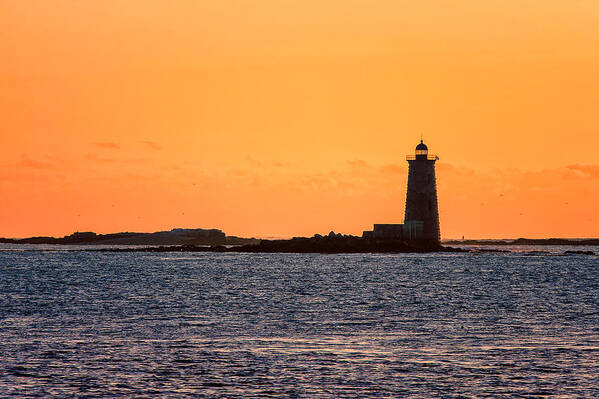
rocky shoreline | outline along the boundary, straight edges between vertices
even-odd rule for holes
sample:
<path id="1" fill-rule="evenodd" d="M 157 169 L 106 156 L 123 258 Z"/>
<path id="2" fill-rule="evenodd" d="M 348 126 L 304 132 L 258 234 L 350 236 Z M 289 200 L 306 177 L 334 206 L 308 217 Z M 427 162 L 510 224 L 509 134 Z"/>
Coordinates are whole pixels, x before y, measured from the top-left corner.
<path id="1" fill-rule="evenodd" d="M 256 244 L 233 246 L 224 246 L 220 245 L 212 246 L 181 245 L 173 246 L 164 246 L 136 248 L 119 248 L 97 249 L 101 251 L 126 252 L 221 252 L 244 253 L 325 253 L 329 254 L 348 253 L 417 253 L 440 252 L 470 252 L 464 249 L 441 246 L 437 243 L 410 243 L 403 241 L 380 241 L 347 235 L 336 234 L 332 232 L 327 236 L 316 235 L 312 237 L 297 237 L 286 240 L 262 240 Z"/>
<path id="2" fill-rule="evenodd" d="M 460 248 L 444 246 L 437 243 L 396 241 L 392 240 L 376 240 L 348 235 L 336 234 L 332 232 L 327 236 L 316 235 L 312 237 L 297 237 L 286 240 L 262 240 L 256 244 L 232 246 L 217 245 L 209 246 L 187 245 L 156 246 L 117 248 L 89 249 L 93 251 L 114 252 L 200 252 L 233 253 L 309 253 L 332 254 L 371 253 L 393 254 L 404 253 L 438 253 L 442 252 L 453 253 L 508 253 L 513 251 L 495 248 Z M 553 255 L 598 255 L 592 251 L 568 250 L 562 253 Z M 526 255 L 548 254 L 544 251 L 525 252 Z"/>
<path id="3" fill-rule="evenodd" d="M 584 239 L 565 239 L 559 238 L 537 239 L 517 238 L 519 239 L 489 240 L 448 240 L 444 241 L 445 244 L 454 245 L 474 245 L 513 246 L 517 245 L 522 246 L 599 246 L 599 239 L 594 238 Z"/>

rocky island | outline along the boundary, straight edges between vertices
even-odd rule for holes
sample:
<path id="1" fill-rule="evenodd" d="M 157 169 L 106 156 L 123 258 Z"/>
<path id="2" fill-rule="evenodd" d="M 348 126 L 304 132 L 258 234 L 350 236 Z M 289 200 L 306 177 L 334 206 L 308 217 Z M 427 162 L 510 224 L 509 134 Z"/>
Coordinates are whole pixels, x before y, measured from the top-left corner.
<path id="1" fill-rule="evenodd" d="M 105 234 L 98 234 L 94 232 L 76 232 L 70 235 L 58 238 L 42 236 L 18 239 L 14 238 L 0 238 L 0 243 L 17 244 L 40 244 L 63 245 L 154 245 L 206 245 L 210 246 L 219 245 L 234 245 L 257 244 L 260 240 L 253 238 L 242 238 L 234 236 L 228 236 L 222 231 L 218 229 L 206 229 L 198 228 L 194 229 L 180 228 L 176 228 L 168 231 L 160 231 L 151 233 L 125 232 Z"/>
<path id="2" fill-rule="evenodd" d="M 125 252 L 231 252 L 262 253 L 326 253 L 330 254 L 347 253 L 414 253 L 437 252 L 467 252 L 466 250 L 441 246 L 437 243 L 412 242 L 397 240 L 380 240 L 349 235 L 343 235 L 332 231 L 327 235 L 316 234 L 312 237 L 296 237 L 289 239 L 267 240 L 261 240 L 257 243 L 233 246 L 218 245 L 212 246 L 185 245 L 179 246 L 165 246 L 138 248 L 116 248 L 100 249 L 104 251 Z"/>

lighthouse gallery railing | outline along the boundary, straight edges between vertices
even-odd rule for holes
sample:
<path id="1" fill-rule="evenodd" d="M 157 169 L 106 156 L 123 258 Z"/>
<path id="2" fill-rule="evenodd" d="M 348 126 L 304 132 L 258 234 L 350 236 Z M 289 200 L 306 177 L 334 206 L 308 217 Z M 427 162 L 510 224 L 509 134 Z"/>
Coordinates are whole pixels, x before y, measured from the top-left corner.
<path id="1" fill-rule="evenodd" d="M 426 157 L 427 160 L 439 160 L 439 157 L 436 155 L 432 154 L 428 154 Z M 410 161 L 411 160 L 415 160 L 417 159 L 417 155 L 407 155 L 406 158 L 406 160 Z"/>

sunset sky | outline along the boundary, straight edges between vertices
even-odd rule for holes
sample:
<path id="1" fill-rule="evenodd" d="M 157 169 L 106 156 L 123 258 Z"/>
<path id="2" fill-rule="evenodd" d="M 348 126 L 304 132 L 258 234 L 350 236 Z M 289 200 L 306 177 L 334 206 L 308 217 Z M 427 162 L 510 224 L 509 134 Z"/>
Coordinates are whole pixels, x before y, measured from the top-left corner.
<path id="1" fill-rule="evenodd" d="M 0 236 L 64 235 L 77 231 L 152 231 L 183 227 L 219 228 L 233 236 L 284 237 L 336 231 L 356 235 L 378 223 L 402 223 L 407 175 L 406 154 L 412 153 L 422 134 L 431 152 L 438 154 L 437 173 L 442 238 L 599 237 L 599 2 L 595 0 L 408 0 L 212 0 L 35 1 L 0 0 Z"/>

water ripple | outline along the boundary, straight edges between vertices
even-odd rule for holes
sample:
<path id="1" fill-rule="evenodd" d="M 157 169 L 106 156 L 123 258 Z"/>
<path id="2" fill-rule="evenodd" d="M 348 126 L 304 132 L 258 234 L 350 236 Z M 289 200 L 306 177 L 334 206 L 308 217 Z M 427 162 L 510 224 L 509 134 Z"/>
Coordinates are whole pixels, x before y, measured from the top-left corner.
<path id="1" fill-rule="evenodd" d="M 599 397 L 599 270 L 596 257 L 566 257 L 523 254 L 341 255 L 91 253 L 72 251 L 1 251 L 0 256 L 0 397 L 72 396 L 85 397 L 152 396 L 177 397 L 433 397 L 515 397 Z"/>

